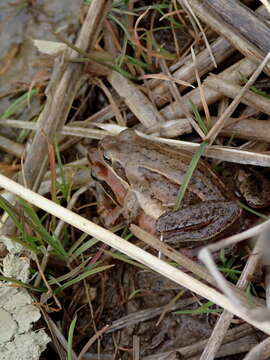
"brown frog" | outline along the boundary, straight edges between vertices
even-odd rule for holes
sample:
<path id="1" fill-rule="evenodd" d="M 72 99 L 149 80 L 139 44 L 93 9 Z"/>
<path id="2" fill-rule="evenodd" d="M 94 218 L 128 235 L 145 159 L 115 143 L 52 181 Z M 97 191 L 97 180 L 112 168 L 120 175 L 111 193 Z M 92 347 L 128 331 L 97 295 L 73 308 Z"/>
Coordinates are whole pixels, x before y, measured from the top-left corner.
<path id="1" fill-rule="evenodd" d="M 201 160 L 193 174 L 181 206 L 181 210 L 173 211 L 176 197 L 192 157 L 190 154 L 160 143 L 140 137 L 132 130 L 128 129 L 115 136 L 107 136 L 99 142 L 98 149 L 92 150 L 89 154 L 92 170 L 95 176 L 104 186 L 108 194 L 117 206 L 114 211 L 116 215 L 112 215 L 113 211 L 110 212 L 114 221 L 120 213 L 129 222 L 136 222 L 148 231 L 161 234 L 166 242 L 180 245 L 184 243 L 190 245 L 213 240 L 228 232 L 234 225 L 238 223 L 241 216 L 241 209 L 236 203 L 233 194 L 228 191 L 225 186 L 215 173 L 211 170 L 207 163 Z M 118 206 L 121 206 L 121 212 Z"/>

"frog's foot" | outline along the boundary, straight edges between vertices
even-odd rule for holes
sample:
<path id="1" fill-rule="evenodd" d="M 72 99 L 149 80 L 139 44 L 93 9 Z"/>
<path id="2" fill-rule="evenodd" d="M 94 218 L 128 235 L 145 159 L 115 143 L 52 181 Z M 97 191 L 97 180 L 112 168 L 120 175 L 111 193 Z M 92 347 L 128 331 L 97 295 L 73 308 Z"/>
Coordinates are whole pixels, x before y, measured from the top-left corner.
<path id="1" fill-rule="evenodd" d="M 128 222 L 129 223 L 133 222 L 137 223 L 137 221 L 142 211 L 140 206 L 138 202 L 136 194 L 132 191 L 129 191 L 125 197 L 124 201 L 123 208 L 122 212 L 124 217 Z"/>
<path id="2" fill-rule="evenodd" d="M 269 206 L 270 202 L 269 194 L 270 190 L 270 182 L 268 178 L 264 175 L 253 169 L 249 168 L 241 168 L 236 172 L 235 179 L 236 185 L 242 195 L 250 207 L 255 208 L 261 208 Z"/>
<path id="3" fill-rule="evenodd" d="M 181 243 L 193 245 L 200 242 L 205 242 L 216 239 L 221 236 L 230 229 L 240 218 L 242 211 L 234 201 L 220 201 L 215 202 L 211 201 L 206 201 L 177 211 L 167 212 L 163 214 L 157 219 L 156 226 L 157 231 L 163 235 L 164 241 L 171 243 Z"/>
<path id="4" fill-rule="evenodd" d="M 121 223 L 123 220 L 123 215 L 122 213 L 123 211 L 121 207 L 117 206 L 118 207 L 110 208 L 103 207 L 99 209 L 98 213 L 101 218 L 103 223 L 106 228 L 109 228 L 116 225 L 117 224 Z"/>

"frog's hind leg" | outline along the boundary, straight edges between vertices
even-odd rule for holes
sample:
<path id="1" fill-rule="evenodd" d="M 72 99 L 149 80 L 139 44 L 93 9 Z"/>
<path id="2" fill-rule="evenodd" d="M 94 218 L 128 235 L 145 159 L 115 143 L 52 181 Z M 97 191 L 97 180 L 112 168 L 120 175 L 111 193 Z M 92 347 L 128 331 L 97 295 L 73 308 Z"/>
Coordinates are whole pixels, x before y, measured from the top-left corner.
<path id="1" fill-rule="evenodd" d="M 164 213 L 158 218 L 156 226 L 158 231 L 162 234 L 165 241 L 169 243 L 184 243 L 187 245 L 191 245 L 200 242 L 213 240 L 220 237 L 240 219 L 242 211 L 235 202 L 231 201 L 207 201 L 177 211 Z"/>

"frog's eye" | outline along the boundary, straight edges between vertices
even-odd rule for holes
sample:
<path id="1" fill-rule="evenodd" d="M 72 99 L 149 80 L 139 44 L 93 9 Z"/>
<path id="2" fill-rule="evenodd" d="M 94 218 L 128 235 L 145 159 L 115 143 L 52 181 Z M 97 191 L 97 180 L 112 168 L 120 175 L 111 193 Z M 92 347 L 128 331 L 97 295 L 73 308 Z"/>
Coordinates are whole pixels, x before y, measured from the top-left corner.
<path id="1" fill-rule="evenodd" d="M 110 154 L 108 152 L 104 152 L 103 155 L 103 157 L 104 161 L 110 165 L 112 164 L 112 160 Z"/>

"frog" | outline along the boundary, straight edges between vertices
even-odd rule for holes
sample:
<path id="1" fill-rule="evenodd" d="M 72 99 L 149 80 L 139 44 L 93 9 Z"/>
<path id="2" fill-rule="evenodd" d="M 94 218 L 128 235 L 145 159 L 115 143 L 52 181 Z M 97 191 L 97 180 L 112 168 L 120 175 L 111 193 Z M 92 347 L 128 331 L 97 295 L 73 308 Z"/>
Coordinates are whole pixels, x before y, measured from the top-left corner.
<path id="1" fill-rule="evenodd" d="M 115 220 L 120 214 L 127 223 L 133 222 L 155 235 L 161 236 L 164 241 L 175 246 L 194 245 L 210 242 L 223 236 L 239 226 L 242 214 L 242 210 L 237 203 L 234 194 L 228 190 L 220 178 L 211 168 L 205 160 L 200 160 L 192 176 L 179 209 L 175 210 L 176 198 L 192 158 L 192 154 L 157 141 L 139 136 L 133 129 L 127 129 L 115 136 L 107 136 L 100 140 L 97 148 L 88 152 L 93 176 L 106 189 L 106 193 L 114 203 L 116 216 L 112 216 L 112 210 L 109 215 Z"/>

